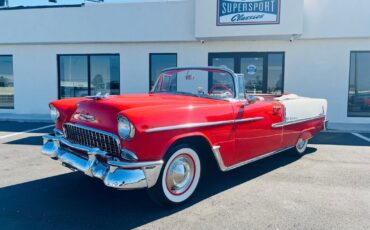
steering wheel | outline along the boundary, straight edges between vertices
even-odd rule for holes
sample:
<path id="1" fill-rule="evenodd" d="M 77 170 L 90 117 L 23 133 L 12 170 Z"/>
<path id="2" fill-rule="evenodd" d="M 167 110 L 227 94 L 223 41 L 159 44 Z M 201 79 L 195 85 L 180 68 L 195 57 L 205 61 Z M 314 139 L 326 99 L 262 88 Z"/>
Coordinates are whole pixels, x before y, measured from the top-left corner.
<path id="1" fill-rule="evenodd" d="M 232 95 L 233 95 L 233 91 L 231 89 L 224 85 L 220 84 L 214 84 L 211 89 L 210 88 L 209 94 L 213 94 L 213 93 L 216 89 L 220 89 L 228 92 Z"/>

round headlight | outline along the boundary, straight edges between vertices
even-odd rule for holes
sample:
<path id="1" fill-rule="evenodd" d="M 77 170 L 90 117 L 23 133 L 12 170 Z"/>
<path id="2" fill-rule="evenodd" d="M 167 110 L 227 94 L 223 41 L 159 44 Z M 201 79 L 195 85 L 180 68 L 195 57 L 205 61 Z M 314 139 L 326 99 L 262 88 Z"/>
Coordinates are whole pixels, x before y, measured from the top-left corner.
<path id="1" fill-rule="evenodd" d="M 118 132 L 121 138 L 126 139 L 124 140 L 129 140 L 133 138 L 135 134 L 135 129 L 133 125 L 126 117 L 120 116 L 118 118 Z"/>
<path id="2" fill-rule="evenodd" d="M 50 111 L 51 119 L 56 123 L 58 120 L 60 116 L 60 114 L 58 110 L 52 105 L 50 105 Z"/>

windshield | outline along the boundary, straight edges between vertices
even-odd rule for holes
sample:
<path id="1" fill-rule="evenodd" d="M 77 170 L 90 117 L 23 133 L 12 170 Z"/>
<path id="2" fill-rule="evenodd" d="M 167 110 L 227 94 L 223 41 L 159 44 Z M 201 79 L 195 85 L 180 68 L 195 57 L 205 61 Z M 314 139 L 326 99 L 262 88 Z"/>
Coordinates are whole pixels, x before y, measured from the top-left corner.
<path id="1" fill-rule="evenodd" d="M 234 78 L 229 72 L 223 70 L 217 69 L 176 69 L 170 70 L 161 73 L 154 87 L 153 88 L 152 93 L 158 93 L 179 94 L 192 96 L 203 97 L 218 99 L 230 99 L 235 97 L 235 93 Z"/>

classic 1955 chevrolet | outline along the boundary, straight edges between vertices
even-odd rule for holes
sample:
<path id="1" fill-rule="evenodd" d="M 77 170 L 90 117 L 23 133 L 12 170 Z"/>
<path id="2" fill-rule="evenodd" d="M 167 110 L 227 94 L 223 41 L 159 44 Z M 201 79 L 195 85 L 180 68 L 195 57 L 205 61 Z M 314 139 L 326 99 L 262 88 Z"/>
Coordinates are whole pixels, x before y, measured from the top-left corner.
<path id="1" fill-rule="evenodd" d="M 99 95 L 82 98 L 67 99 L 55 101 L 50 104 L 51 115 L 56 124 L 55 133 L 44 136 L 43 154 L 60 161 L 68 168 L 81 171 L 89 176 L 101 179 L 106 186 L 124 190 L 146 188 L 152 198 L 160 204 L 173 206 L 181 204 L 188 200 L 194 193 L 202 175 L 213 161 L 217 163 L 220 170 L 227 171 L 289 149 L 298 154 L 304 154 L 309 140 L 316 134 L 325 128 L 327 104 L 326 100 L 306 98 L 291 94 L 278 96 L 268 95 L 247 95 L 245 89 L 244 76 L 236 74 L 227 68 L 208 67 L 204 68 L 175 68 L 163 70 L 150 94 L 118 96 Z"/>

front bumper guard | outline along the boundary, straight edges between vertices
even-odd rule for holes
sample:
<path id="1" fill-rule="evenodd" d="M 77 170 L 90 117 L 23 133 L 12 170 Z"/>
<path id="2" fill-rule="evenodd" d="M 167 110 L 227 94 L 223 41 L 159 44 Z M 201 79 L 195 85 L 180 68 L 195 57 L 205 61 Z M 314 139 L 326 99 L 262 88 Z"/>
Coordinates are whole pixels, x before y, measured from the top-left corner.
<path id="1" fill-rule="evenodd" d="M 98 178 L 102 180 L 106 186 L 118 189 L 122 189 L 126 190 L 144 188 L 149 188 L 155 185 L 158 179 L 162 167 L 163 161 L 139 162 L 124 162 L 115 160 L 108 156 L 107 153 L 97 148 L 90 148 L 85 146 L 74 144 L 63 138 L 63 136 L 55 135 L 57 136 L 45 135 L 43 138 L 42 154 L 50 157 L 53 159 L 61 161 L 63 165 L 71 169 L 75 169 L 84 172 L 87 176 Z M 88 156 L 88 160 L 75 154 L 69 149 L 61 147 L 62 144 L 76 150 L 86 152 Z M 106 163 L 100 161 L 97 156 L 107 159 Z"/>

